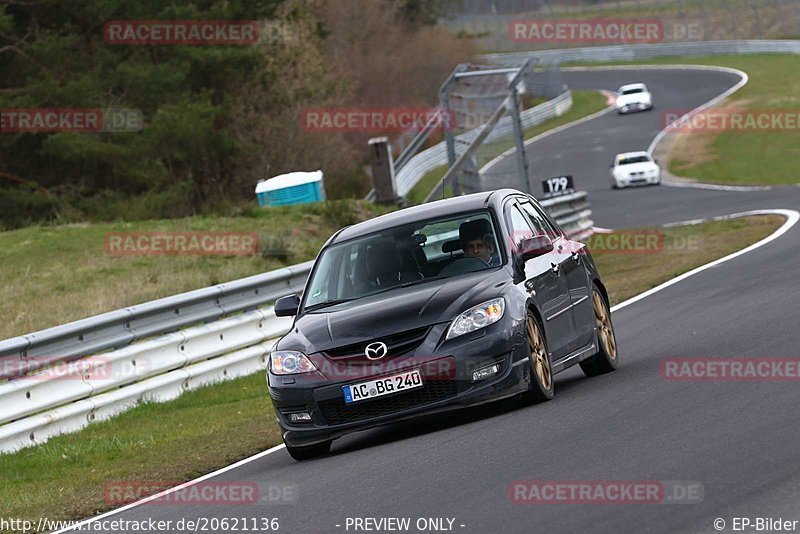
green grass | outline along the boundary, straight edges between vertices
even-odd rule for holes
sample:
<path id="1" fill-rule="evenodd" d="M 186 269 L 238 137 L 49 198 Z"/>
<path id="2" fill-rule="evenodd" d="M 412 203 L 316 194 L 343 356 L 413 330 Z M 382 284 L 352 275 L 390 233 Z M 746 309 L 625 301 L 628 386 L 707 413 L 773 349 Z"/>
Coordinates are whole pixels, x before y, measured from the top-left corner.
<path id="1" fill-rule="evenodd" d="M 0 307 L 0 340 L 104 312 L 260 273 L 314 258 L 323 243 L 333 232 L 346 225 L 370 218 L 390 210 L 364 201 L 349 200 L 265 209 L 253 209 L 237 217 L 195 217 L 180 219 L 32 227 L 0 233 L 0 284 L 4 289 Z M 258 234 L 261 249 L 258 254 L 247 256 L 174 255 L 138 256 L 116 256 L 105 253 L 104 236 L 109 232 L 146 232 L 184 231 L 251 232 Z"/>
<path id="2" fill-rule="evenodd" d="M 738 250 L 763 238 L 775 231 L 785 220 L 779 216 L 759 216 L 663 229 L 663 244 L 657 252 L 632 254 L 594 251 L 593 257 L 607 287 L 612 306 L 692 269 Z M 637 230 L 622 230 L 629 233 Z"/>
<path id="3" fill-rule="evenodd" d="M 423 203 L 426 197 L 436 186 L 444 175 L 448 168 L 448 165 L 443 165 L 433 169 L 424 175 L 408 194 L 406 198 L 413 204 L 419 204 Z"/>
<path id="4" fill-rule="evenodd" d="M 526 140 L 534 137 L 546 131 L 579 119 L 601 110 L 605 107 L 605 97 L 601 94 L 594 91 L 573 91 L 573 107 L 561 116 L 548 120 L 534 127 L 527 129 L 524 136 Z M 428 171 L 408 194 L 407 199 L 411 202 L 417 204 L 422 203 L 431 190 L 438 184 L 449 166 L 444 165 Z M 514 140 L 509 138 L 479 147 L 479 160 L 485 162 L 514 146 Z"/>
<path id="5" fill-rule="evenodd" d="M 672 174 L 711 183 L 743 185 L 773 185 L 800 183 L 797 164 L 800 159 L 800 129 L 767 131 L 732 131 L 716 133 L 680 133 L 670 151 L 668 168 Z M 800 113 L 800 55 L 770 55 L 759 55 L 658 58 L 633 62 L 621 62 L 608 64 L 691 64 L 714 65 L 736 68 L 748 73 L 749 82 L 718 107 L 725 109 L 776 110 Z M 667 110 L 656 108 L 656 112 L 660 113 Z M 655 101 L 658 107 L 658 94 Z"/>
<path id="6" fill-rule="evenodd" d="M 58 436 L 39 446 L 0 456 L 0 500 L 3 504 L 3 517 L 36 520 L 41 517 L 53 519 L 79 519 L 116 507 L 104 500 L 103 488 L 109 483 L 140 482 L 161 483 L 187 481 L 280 443 L 281 439 L 266 390 L 263 372 L 249 376 L 196 390 L 168 403 L 141 405 L 111 420 L 92 425 L 77 433 Z M 594 256 L 614 304 L 693 268 L 747 246 L 773 232 L 784 220 L 778 216 L 761 216 L 664 230 L 664 248 L 658 254 L 613 254 L 596 252 Z"/>
<path id="7" fill-rule="evenodd" d="M 281 438 L 266 391 L 264 373 L 252 375 L 193 391 L 167 403 L 141 405 L 113 419 L 92 425 L 77 433 L 58 436 L 39 446 L 0 457 L 0 498 L 4 518 L 27 518 L 74 519 L 91 516 L 100 510 L 112 508 L 115 502 L 106 502 L 103 491 L 107 484 L 125 482 L 163 484 L 191 479 L 280 443 Z"/>

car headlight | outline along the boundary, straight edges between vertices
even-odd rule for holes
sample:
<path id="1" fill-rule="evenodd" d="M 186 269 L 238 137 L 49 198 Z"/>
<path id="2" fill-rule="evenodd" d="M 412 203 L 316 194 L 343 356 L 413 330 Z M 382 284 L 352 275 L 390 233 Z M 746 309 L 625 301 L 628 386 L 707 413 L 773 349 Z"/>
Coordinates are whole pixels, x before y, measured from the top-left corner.
<path id="1" fill-rule="evenodd" d="M 316 367 L 306 355 L 297 351 L 274 351 L 270 353 L 269 370 L 272 374 L 279 375 L 287 375 L 304 373 L 316 371 Z"/>
<path id="2" fill-rule="evenodd" d="M 500 297 L 482 303 L 467 310 L 460 314 L 455 318 L 447 332 L 446 339 L 454 338 L 480 329 L 499 321 L 503 316 L 505 308 L 505 303 L 504 298 Z"/>

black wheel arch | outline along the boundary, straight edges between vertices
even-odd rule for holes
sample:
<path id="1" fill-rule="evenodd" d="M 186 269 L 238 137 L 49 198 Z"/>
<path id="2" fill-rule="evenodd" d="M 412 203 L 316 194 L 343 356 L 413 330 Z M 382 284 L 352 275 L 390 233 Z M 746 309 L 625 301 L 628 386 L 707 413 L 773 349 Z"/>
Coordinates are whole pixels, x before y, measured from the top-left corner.
<path id="1" fill-rule="evenodd" d="M 545 343 L 547 340 L 547 334 L 544 323 L 543 318 L 537 307 L 535 302 L 533 300 L 529 300 L 527 304 L 527 308 L 534 316 L 538 322 L 541 332 L 545 339 Z"/>
<path id="2" fill-rule="evenodd" d="M 606 288 L 602 282 L 597 276 L 593 280 L 594 285 L 598 288 L 609 310 L 611 309 L 609 297 Z"/>

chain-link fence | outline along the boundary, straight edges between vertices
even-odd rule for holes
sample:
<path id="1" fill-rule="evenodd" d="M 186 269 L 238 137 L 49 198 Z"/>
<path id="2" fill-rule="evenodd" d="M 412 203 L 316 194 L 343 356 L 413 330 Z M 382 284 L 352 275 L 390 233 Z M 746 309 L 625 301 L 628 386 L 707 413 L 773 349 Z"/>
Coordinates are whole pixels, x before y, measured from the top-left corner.
<path id="1" fill-rule="evenodd" d="M 571 105 L 571 95 L 561 81 L 560 71 L 557 65 L 546 65 L 538 68 L 532 60 L 518 67 L 501 69 L 474 65 L 460 65 L 443 85 L 440 96 L 442 106 L 451 119 L 451 126 L 445 136 L 449 168 L 440 183 L 428 197 L 464 194 L 507 187 L 517 188 L 527 192 L 529 188 L 529 174 L 524 145 L 526 128 L 543 120 L 542 113 L 556 114 Z M 506 156 L 501 163 L 497 158 L 502 155 Z M 562 108 L 557 107 L 563 101 Z"/>
<path id="2" fill-rule="evenodd" d="M 482 50 L 496 52 L 560 48 L 608 44 L 663 43 L 720 40 L 797 38 L 800 34 L 800 0 L 527 0 L 463 0 L 452 3 L 440 23 L 462 36 L 474 39 Z"/>
<path id="3" fill-rule="evenodd" d="M 523 58 L 518 62 L 512 62 L 500 67 L 463 64 L 457 66 L 440 88 L 440 105 L 425 124 L 394 159 L 387 136 L 370 139 L 371 171 L 375 187 L 366 199 L 381 202 L 421 202 L 443 197 L 508 187 L 529 191 L 530 175 L 525 154 L 525 138 L 533 133 L 533 128 L 548 120 L 566 113 L 572 107 L 572 93 L 562 80 L 558 62 L 541 63 L 534 58 Z"/>

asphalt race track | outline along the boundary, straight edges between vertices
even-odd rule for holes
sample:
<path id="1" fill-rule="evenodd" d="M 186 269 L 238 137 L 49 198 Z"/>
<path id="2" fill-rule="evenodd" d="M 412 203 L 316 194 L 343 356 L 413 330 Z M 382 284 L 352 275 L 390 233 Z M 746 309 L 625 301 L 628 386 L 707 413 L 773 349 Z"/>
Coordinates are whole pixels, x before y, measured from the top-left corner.
<path id="1" fill-rule="evenodd" d="M 335 442 L 330 457 L 297 464 L 281 449 L 219 475 L 214 481 L 257 481 L 267 502 L 269 485 L 295 487 L 297 500 L 277 504 L 201 506 L 141 505 L 111 516 L 128 520 L 227 517 L 278 517 L 282 533 L 345 532 L 347 517 L 411 517 L 412 527 L 417 518 L 454 518 L 453 531 L 469 533 L 537 533 L 715 532 L 714 519 L 723 518 L 731 532 L 733 517 L 800 519 L 800 389 L 795 382 L 671 382 L 659 376 L 659 363 L 663 358 L 736 357 L 798 357 L 799 289 L 800 228 L 796 227 L 760 248 L 695 275 L 614 313 L 622 364 L 616 373 L 586 379 L 577 367 L 557 376 L 555 400 L 521 410 L 506 402 L 350 435 Z M 656 110 L 625 116 L 611 112 L 528 145 L 536 192 L 543 177 L 573 173 L 578 189 L 588 190 L 596 225 L 609 228 L 658 224 L 766 208 L 797 209 L 800 204 L 800 187 L 777 187 L 764 191 L 739 192 L 663 186 L 611 191 L 607 168 L 616 152 L 645 150 L 662 127 L 662 111 L 695 108 L 738 82 L 737 76 L 718 72 L 670 70 L 597 70 L 564 73 L 571 88 L 615 89 L 624 83 L 642 81 L 653 90 Z M 509 497 L 510 483 L 521 480 L 636 480 L 689 481 L 703 485 L 702 501 L 689 504 L 516 504 Z M 264 413 L 265 424 L 271 424 L 272 413 Z M 515 165 L 506 159 L 497 165 Z"/>

